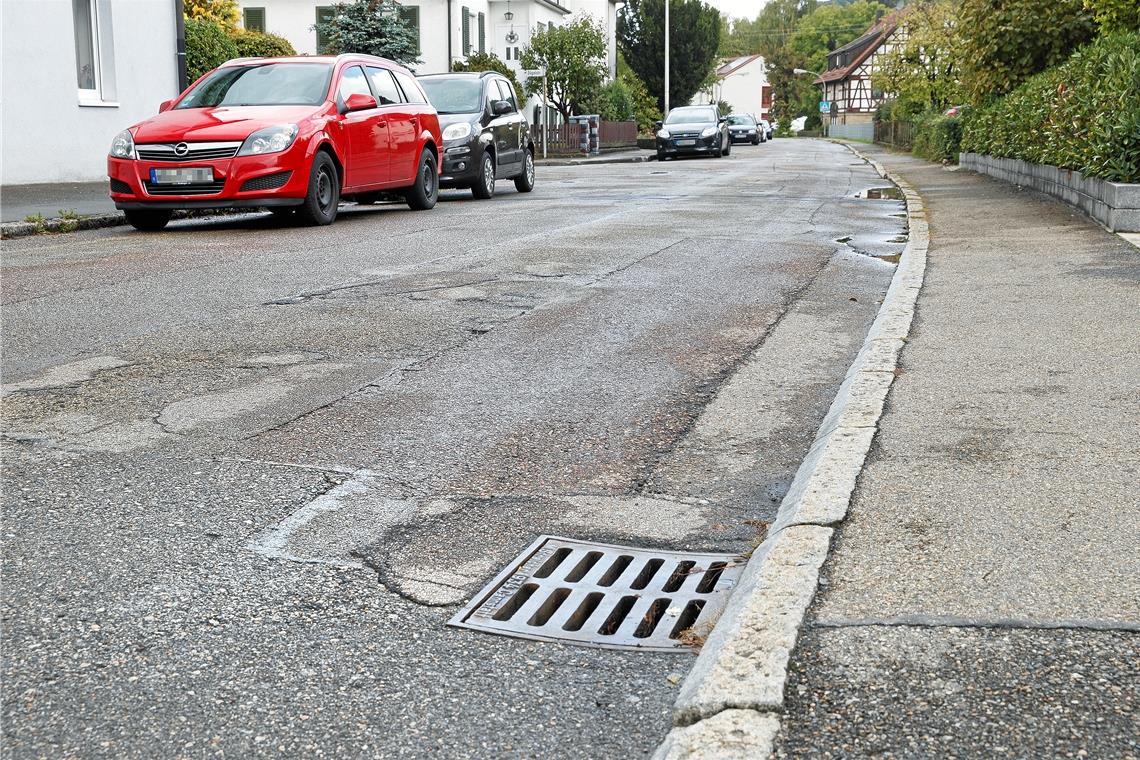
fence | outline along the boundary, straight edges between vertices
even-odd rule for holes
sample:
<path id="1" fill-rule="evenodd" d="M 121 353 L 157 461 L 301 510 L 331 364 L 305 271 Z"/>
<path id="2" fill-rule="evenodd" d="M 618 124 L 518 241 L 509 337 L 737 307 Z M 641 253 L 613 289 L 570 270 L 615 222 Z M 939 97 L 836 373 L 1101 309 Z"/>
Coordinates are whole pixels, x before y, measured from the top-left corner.
<path id="1" fill-rule="evenodd" d="M 581 136 L 585 127 L 577 123 L 546 126 L 547 149 L 549 153 L 555 155 L 581 155 Z M 637 147 L 637 126 L 635 122 L 615 122 L 601 121 L 598 135 L 600 150 L 605 151 Z M 537 125 L 532 127 L 536 145 L 541 151 L 541 141 L 542 127 Z"/>
<path id="2" fill-rule="evenodd" d="M 874 142 L 894 147 L 908 150 L 913 147 L 914 127 L 911 122 L 899 121 L 874 121 Z"/>

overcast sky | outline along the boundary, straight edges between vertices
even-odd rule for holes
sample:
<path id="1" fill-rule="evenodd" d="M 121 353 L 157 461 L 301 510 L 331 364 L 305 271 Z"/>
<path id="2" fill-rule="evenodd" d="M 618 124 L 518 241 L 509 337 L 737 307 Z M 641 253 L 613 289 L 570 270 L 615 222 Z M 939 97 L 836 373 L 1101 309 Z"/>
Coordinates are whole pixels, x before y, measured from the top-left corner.
<path id="1" fill-rule="evenodd" d="M 721 11 L 722 15 L 726 15 L 735 18 L 741 18 L 754 19 L 760 12 L 767 0 L 704 0 Z"/>

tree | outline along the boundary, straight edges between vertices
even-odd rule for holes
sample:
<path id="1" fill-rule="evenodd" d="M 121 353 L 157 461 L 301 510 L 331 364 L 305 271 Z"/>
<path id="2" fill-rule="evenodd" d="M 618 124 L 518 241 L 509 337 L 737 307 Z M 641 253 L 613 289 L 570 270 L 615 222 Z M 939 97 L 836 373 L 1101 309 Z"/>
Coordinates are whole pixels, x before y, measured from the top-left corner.
<path id="1" fill-rule="evenodd" d="M 579 15 L 564 25 L 542 30 L 532 35 L 530 45 L 523 50 L 521 57 L 522 67 L 528 69 L 544 68 L 547 73 L 546 80 L 548 88 L 547 99 L 568 121 L 570 116 L 581 113 L 582 105 L 590 102 L 603 84 L 606 73 L 605 55 L 606 49 L 604 34 L 599 24 L 589 16 Z M 527 92 L 534 95 L 541 92 L 542 78 L 534 77 L 527 80 Z"/>
<path id="2" fill-rule="evenodd" d="M 237 0 L 183 0 L 183 10 L 186 20 L 194 20 L 207 21 L 217 24 L 225 30 L 230 30 L 236 28 L 240 17 L 240 11 Z"/>
<path id="3" fill-rule="evenodd" d="M 896 96 L 893 112 L 896 116 L 917 114 L 927 111 L 941 111 L 962 101 L 958 47 L 959 25 L 957 21 L 957 3 L 953 0 L 926 0 L 908 8 L 904 20 L 906 35 L 903 43 L 877 59 L 877 87 Z"/>
<path id="4" fill-rule="evenodd" d="M 203 75 L 226 61 L 239 56 L 238 48 L 234 41 L 217 23 L 202 19 L 189 19 L 185 23 L 186 62 L 188 81 L 193 82 Z"/>
<path id="5" fill-rule="evenodd" d="M 466 62 L 462 61 L 453 61 L 450 67 L 453 72 L 475 72 L 494 71 L 500 73 L 510 81 L 516 93 L 521 95 L 524 91 L 513 70 L 494 53 L 487 53 L 473 52 L 467 56 Z"/>
<path id="6" fill-rule="evenodd" d="M 1097 23 L 1101 28 L 1102 33 L 1109 34 L 1117 32 L 1140 31 L 1140 3 L 1135 0 L 1084 0 L 1084 7 L 1088 10 L 1092 11 Z"/>
<path id="7" fill-rule="evenodd" d="M 963 0 L 960 9 L 962 80 L 967 93 L 975 104 L 1008 92 L 1034 74 L 1063 62 L 1079 46 L 1093 39 L 1097 30 L 1092 13 L 1085 9 L 1081 0 Z"/>
<path id="8" fill-rule="evenodd" d="M 689 102 L 715 64 L 721 31 L 721 13 L 700 0 L 670 0 L 670 105 L 681 105 Z M 619 48 L 652 95 L 657 98 L 659 107 L 664 108 L 664 0 L 628 0 L 618 15 L 617 40 Z"/>
<path id="9" fill-rule="evenodd" d="M 357 53 L 379 56 L 410 67 L 420 63 L 418 56 L 418 37 L 414 26 L 399 17 L 398 4 L 390 0 L 356 0 L 352 3 L 337 3 L 329 17 L 311 27 L 328 40 L 328 53 Z"/>

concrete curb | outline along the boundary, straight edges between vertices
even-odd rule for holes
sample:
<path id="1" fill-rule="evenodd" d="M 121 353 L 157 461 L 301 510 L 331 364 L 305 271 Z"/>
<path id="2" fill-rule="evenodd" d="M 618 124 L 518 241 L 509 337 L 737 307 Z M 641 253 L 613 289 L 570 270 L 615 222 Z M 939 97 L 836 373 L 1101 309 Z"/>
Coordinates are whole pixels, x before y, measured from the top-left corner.
<path id="1" fill-rule="evenodd" d="M 656 160 L 656 156 L 637 155 L 611 158 L 579 158 L 561 159 L 555 158 L 539 159 L 535 161 L 536 166 L 572 166 L 604 164 L 641 163 Z"/>
<path id="2" fill-rule="evenodd" d="M 844 146 L 900 187 L 906 200 L 910 236 L 880 310 L 783 502 L 767 539 L 755 550 L 728 605 L 680 690 L 674 709 L 674 727 L 654 754 L 654 760 L 696 760 L 707 757 L 766 757 L 772 753 L 778 728 L 789 659 L 818 582 L 819 571 L 828 554 L 835 526 L 845 518 L 856 482 L 873 439 L 894 374 L 899 353 L 908 335 L 925 270 L 930 236 L 923 201 L 913 188 L 849 144 Z"/>
<path id="3" fill-rule="evenodd" d="M 13 239 L 37 234 L 56 233 L 64 233 L 122 225 L 126 223 L 124 214 L 120 212 L 92 215 L 72 219 L 60 218 L 45 219 L 41 222 L 30 222 L 24 221 L 0 223 L 0 239 Z"/>

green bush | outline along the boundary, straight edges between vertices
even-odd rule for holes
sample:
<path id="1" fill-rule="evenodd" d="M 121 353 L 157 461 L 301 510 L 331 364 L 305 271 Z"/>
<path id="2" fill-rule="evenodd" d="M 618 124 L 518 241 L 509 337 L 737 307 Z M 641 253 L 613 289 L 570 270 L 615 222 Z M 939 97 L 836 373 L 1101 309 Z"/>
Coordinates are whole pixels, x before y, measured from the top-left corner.
<path id="1" fill-rule="evenodd" d="M 237 45 L 220 25 L 207 20 L 187 19 L 185 25 L 186 62 L 188 81 L 192 83 L 202 75 L 226 61 L 239 56 Z"/>
<path id="2" fill-rule="evenodd" d="M 240 57 L 261 57 L 292 56 L 297 54 L 293 46 L 285 39 L 277 35 L 241 29 L 236 29 L 229 34 L 236 46 Z"/>
<path id="3" fill-rule="evenodd" d="M 917 117 L 914 122 L 912 153 L 932 161 L 952 160 L 956 162 L 960 147 L 962 132 L 962 117 L 948 117 L 934 113 Z"/>
<path id="4" fill-rule="evenodd" d="M 1140 33 L 1124 33 L 1105 36 L 1080 50 L 1062 65 L 1036 75 L 1005 96 L 964 115 L 961 150 L 1078 170 L 1084 175 L 1122 182 L 1140 182 L 1140 63 Z"/>

